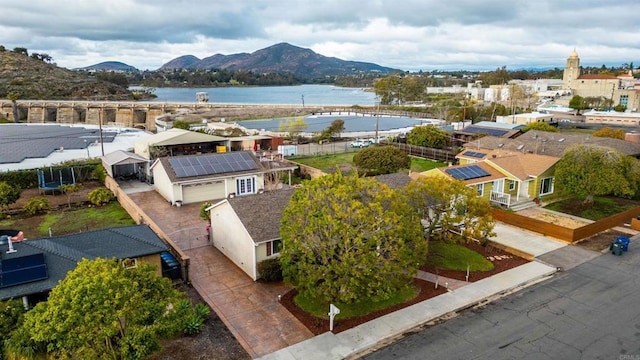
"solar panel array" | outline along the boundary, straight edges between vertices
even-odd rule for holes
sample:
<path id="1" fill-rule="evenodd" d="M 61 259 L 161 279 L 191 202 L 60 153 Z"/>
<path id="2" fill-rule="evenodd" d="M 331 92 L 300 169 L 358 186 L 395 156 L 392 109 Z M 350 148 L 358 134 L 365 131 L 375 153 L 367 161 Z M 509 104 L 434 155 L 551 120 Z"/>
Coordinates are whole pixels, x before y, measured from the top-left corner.
<path id="1" fill-rule="evenodd" d="M 497 137 L 503 136 L 510 131 L 508 130 L 490 128 L 478 127 L 472 125 L 467 127 L 466 127 L 463 131 L 467 133 L 471 133 L 486 134 L 492 136 L 499 136 Z"/>
<path id="2" fill-rule="evenodd" d="M 445 171 L 450 175 L 456 179 L 461 180 L 466 180 L 484 177 L 491 175 L 489 173 L 477 165 L 472 165 L 468 166 L 455 168 L 447 168 Z"/>
<path id="3" fill-rule="evenodd" d="M 48 278 L 48 272 L 43 253 L 37 253 L 16 258 L 2 259 L 2 264 L 0 274 L 0 288 L 12 286 L 31 282 L 46 279 Z"/>
<path id="4" fill-rule="evenodd" d="M 210 154 L 185 157 L 171 157 L 168 160 L 175 173 L 177 178 L 212 175 L 235 172 L 254 170 L 258 168 L 255 160 L 249 153 L 243 152 L 232 152 L 228 153 Z"/>
<path id="5" fill-rule="evenodd" d="M 471 151 L 467 151 L 463 153 L 463 155 L 478 158 L 483 158 L 487 155 L 484 153 L 477 152 Z"/>
<path id="6" fill-rule="evenodd" d="M 32 126 L 21 124 L 3 124 L 0 128 L 0 163 L 18 163 L 28 158 L 45 158 L 55 151 L 61 148 L 68 149 L 85 149 L 90 144 L 100 140 L 99 130 L 76 127 L 53 125 Z M 103 142 L 108 143 L 112 142 L 117 133 L 103 131 Z"/>

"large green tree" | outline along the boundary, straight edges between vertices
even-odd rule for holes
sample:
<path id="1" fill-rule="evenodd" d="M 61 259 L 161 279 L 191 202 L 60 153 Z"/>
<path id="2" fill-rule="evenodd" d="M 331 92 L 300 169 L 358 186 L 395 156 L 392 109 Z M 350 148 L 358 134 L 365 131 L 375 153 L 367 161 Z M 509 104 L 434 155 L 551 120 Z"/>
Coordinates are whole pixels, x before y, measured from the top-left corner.
<path id="1" fill-rule="evenodd" d="M 449 144 L 450 135 L 446 131 L 442 130 L 435 126 L 431 125 L 425 126 L 416 126 L 408 133 L 407 144 L 441 149 Z"/>
<path id="2" fill-rule="evenodd" d="M 303 297 L 320 299 L 324 302 L 355 303 L 364 300 L 379 301 L 388 299 L 402 289 L 412 285 L 412 280 L 420 263 L 426 259 L 427 243 L 423 238 L 420 222 L 411 209 L 398 193 L 374 179 L 345 176 L 339 172 L 306 182 L 304 187 L 297 189 L 283 215 L 281 232 L 284 248 L 280 256 L 285 280 L 294 286 Z"/>
<path id="3" fill-rule="evenodd" d="M 578 115 L 582 109 L 583 110 L 586 109 L 588 105 L 586 100 L 582 96 L 576 95 L 575 95 L 570 99 L 569 103 L 569 107 L 576 110 Z"/>
<path id="4" fill-rule="evenodd" d="M 52 290 L 47 301 L 40 303 L 26 313 L 22 326 L 13 333 L 5 348 L 15 357 L 24 357 L 44 351 L 53 358 L 86 359 L 142 359 L 160 348 L 159 339 L 179 330 L 179 320 L 176 315 L 184 302 L 185 296 L 173 288 L 169 280 L 159 276 L 151 265 L 139 263 L 136 268 L 125 268 L 121 261 L 110 259 L 88 260 L 84 259 Z"/>
<path id="5" fill-rule="evenodd" d="M 390 146 L 374 146 L 372 147 L 364 148 L 354 155 L 353 162 L 360 174 L 369 176 L 374 175 L 394 173 L 401 169 L 408 169 L 411 164 L 411 160 L 408 154 L 396 147 Z"/>
<path id="6" fill-rule="evenodd" d="M 345 130 L 344 120 L 340 119 L 334 119 L 328 127 L 323 130 L 320 136 L 321 140 L 330 140 L 334 137 L 339 136 L 339 134 Z"/>
<path id="7" fill-rule="evenodd" d="M 286 132 L 290 138 L 297 139 L 301 132 L 305 130 L 308 126 L 303 117 L 298 118 L 285 120 L 279 123 L 279 127 L 278 131 L 282 132 Z"/>
<path id="8" fill-rule="evenodd" d="M 637 181 L 629 176 L 637 176 L 637 160 L 627 157 L 615 149 L 593 145 L 576 144 L 567 149 L 556 166 L 555 175 L 555 180 L 560 191 L 566 193 L 585 197 L 585 202 L 590 204 L 593 200 L 593 196 L 604 195 L 612 195 L 626 197 L 630 197 L 637 193 Z"/>
<path id="9" fill-rule="evenodd" d="M 407 202 L 421 219 L 424 230 L 424 237 L 428 240 L 434 239 L 457 242 L 469 242 L 473 240 L 485 241 L 493 235 L 494 222 L 489 201 L 485 198 L 478 196 L 475 187 L 468 187 L 462 181 L 454 180 L 441 176 L 434 176 L 430 177 L 421 177 L 408 184 L 402 191 Z"/>

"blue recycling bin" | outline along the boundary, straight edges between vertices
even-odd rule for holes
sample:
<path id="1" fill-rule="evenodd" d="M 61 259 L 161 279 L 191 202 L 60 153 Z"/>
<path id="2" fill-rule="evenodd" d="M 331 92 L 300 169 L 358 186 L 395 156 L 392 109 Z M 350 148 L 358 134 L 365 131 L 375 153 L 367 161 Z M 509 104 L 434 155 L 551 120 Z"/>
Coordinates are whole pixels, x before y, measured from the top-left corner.
<path id="1" fill-rule="evenodd" d="M 615 242 L 620 244 L 622 251 L 628 251 L 628 247 L 630 242 L 630 238 L 622 236 L 618 236 Z"/>

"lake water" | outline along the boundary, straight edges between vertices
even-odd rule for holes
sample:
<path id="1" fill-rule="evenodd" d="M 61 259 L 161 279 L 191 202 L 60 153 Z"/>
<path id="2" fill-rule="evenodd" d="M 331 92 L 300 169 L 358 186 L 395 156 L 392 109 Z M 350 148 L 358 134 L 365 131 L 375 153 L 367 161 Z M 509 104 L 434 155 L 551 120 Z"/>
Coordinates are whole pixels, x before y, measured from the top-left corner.
<path id="1" fill-rule="evenodd" d="M 152 91 L 158 96 L 151 101 L 158 102 L 174 102 L 195 103 L 197 92 L 204 92 L 208 93 L 210 103 L 219 104 L 244 104 L 289 105 L 309 105 L 336 105 L 351 106 L 356 105 L 373 106 L 377 103 L 375 93 L 359 88 L 347 88 L 328 85 L 301 85 L 299 86 L 252 87 L 182 88 L 156 88 Z M 408 131 L 411 127 L 426 123 L 433 123 L 429 120 L 404 117 L 394 117 L 384 116 L 376 117 L 359 115 L 352 113 L 345 113 L 339 114 L 314 114 L 303 117 L 308 125 L 304 132 L 319 132 L 329 126 L 334 119 L 341 119 L 345 121 L 345 132 L 368 132 L 375 131 L 377 121 L 379 131 L 387 131 L 391 130 Z M 242 121 L 241 125 L 249 129 L 278 131 L 280 123 L 287 120 L 282 118 L 274 119 Z M 138 89 L 141 87 L 131 87 L 131 89 Z"/>
<path id="2" fill-rule="evenodd" d="M 231 104 L 250 104 L 283 105 L 307 105 L 356 105 L 373 106 L 376 102 L 375 93 L 359 88 L 347 88 L 328 85 L 301 85 L 296 86 L 252 87 L 226 87 L 204 88 L 154 88 L 153 93 L 158 97 L 150 101 L 159 102 L 196 102 L 196 92 L 208 92 L 210 103 Z M 140 89 L 140 87 L 131 87 L 131 89 Z"/>

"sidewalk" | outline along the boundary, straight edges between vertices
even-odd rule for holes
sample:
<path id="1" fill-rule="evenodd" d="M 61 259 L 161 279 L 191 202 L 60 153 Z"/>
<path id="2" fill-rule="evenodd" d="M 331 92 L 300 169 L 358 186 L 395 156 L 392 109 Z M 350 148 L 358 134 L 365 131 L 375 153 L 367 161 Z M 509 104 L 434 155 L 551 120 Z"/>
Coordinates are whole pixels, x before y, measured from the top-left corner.
<path id="1" fill-rule="evenodd" d="M 522 286 L 549 276 L 556 272 L 556 268 L 548 266 L 539 262 L 534 261 L 483 280 L 472 283 L 444 294 L 403 309 L 337 334 L 328 332 L 259 358 L 265 360 L 317 360 L 343 359 L 363 352 L 377 345 L 394 339 L 424 324 L 448 314 L 476 305 L 494 296 L 508 292 Z"/>

